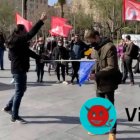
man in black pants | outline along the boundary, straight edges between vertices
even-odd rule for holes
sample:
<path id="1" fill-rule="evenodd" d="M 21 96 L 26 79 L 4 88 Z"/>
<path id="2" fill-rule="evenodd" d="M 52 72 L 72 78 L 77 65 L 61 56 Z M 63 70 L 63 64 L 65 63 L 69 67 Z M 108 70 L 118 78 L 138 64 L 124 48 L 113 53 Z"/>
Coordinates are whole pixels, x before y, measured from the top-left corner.
<path id="1" fill-rule="evenodd" d="M 26 122 L 26 121 L 22 119 L 19 115 L 19 109 L 21 101 L 25 91 L 26 91 L 27 79 L 27 73 L 29 69 L 30 65 L 29 64 L 29 58 L 31 57 L 38 60 L 39 62 L 40 58 L 40 57 L 32 51 L 29 49 L 29 45 L 28 41 L 32 39 L 36 34 L 42 26 L 47 18 L 46 14 L 44 12 L 41 16 L 40 20 L 37 22 L 31 30 L 31 31 L 27 33 L 27 32 L 24 25 L 19 24 L 17 26 L 12 34 L 9 38 L 7 42 L 9 49 L 9 55 L 11 62 L 11 71 L 13 75 L 15 83 L 15 93 L 14 95 L 8 103 L 5 108 L 1 109 L 4 111 L 11 114 L 12 115 L 11 120 L 13 122 L 27 123 Z"/>
<path id="2" fill-rule="evenodd" d="M 36 46 L 36 52 L 40 57 L 44 59 L 45 54 L 47 57 L 47 55 L 44 44 L 45 44 L 44 38 L 43 37 L 39 37 L 38 42 L 38 44 Z M 37 82 L 43 82 L 44 71 L 44 67 L 45 63 L 37 61 L 36 61 L 37 75 Z"/>
<path id="3" fill-rule="evenodd" d="M 61 67 L 61 71 L 63 80 L 63 84 L 67 84 L 66 85 L 68 84 L 65 79 L 65 72 L 66 66 L 66 62 L 62 61 L 68 59 L 69 57 L 69 56 L 66 49 L 63 45 L 63 41 L 64 40 L 60 39 L 58 41 L 58 45 L 55 49 L 54 47 L 53 54 L 54 61 L 55 60 L 60 60 L 60 62 L 55 62 L 56 64 L 56 69 L 57 77 L 58 81 L 57 82 L 59 85 L 60 81 L 60 69 Z"/>
<path id="4" fill-rule="evenodd" d="M 72 40 L 70 44 L 71 52 L 71 59 L 74 60 L 79 60 L 84 57 L 84 52 L 89 49 L 88 45 L 87 45 L 83 42 L 81 41 L 79 36 L 77 33 Z M 77 83 L 79 83 L 79 78 L 78 73 L 80 66 L 80 62 L 76 61 L 78 62 L 72 62 L 73 73 L 71 81 L 71 84 L 73 84 L 75 78 L 77 79 Z"/>
<path id="5" fill-rule="evenodd" d="M 90 79 L 94 79 L 96 83 L 96 95 L 97 97 L 106 98 L 113 104 L 114 104 L 114 93 L 117 88 L 118 88 L 118 84 L 116 80 L 116 73 L 119 69 L 118 65 L 117 50 L 113 43 L 107 38 L 101 38 L 99 32 L 97 31 L 91 30 L 87 30 L 85 33 L 85 39 L 87 39 L 89 43 L 90 41 L 92 48 L 93 46 L 93 58 L 97 60 L 96 63 L 95 70 L 94 74 L 90 77 Z M 111 131 L 110 130 L 109 136 L 109 140 L 116 140 L 116 129 L 117 125 L 116 123 Z"/>
<path id="6" fill-rule="evenodd" d="M 132 69 L 132 65 L 133 59 L 131 55 L 132 55 L 132 50 L 134 46 L 133 47 L 134 44 L 131 40 L 131 39 L 130 35 L 127 35 L 126 38 L 126 46 L 127 44 L 124 56 L 124 69 L 122 83 L 125 83 L 129 72 L 130 81 L 132 86 L 134 85 L 134 78 Z"/>

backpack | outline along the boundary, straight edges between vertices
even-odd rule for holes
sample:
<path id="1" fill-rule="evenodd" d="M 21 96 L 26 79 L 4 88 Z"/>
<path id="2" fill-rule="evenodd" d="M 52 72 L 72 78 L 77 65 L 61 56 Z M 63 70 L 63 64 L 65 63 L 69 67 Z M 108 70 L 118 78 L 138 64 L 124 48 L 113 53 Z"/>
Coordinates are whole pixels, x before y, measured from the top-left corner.
<path id="1" fill-rule="evenodd" d="M 132 50 L 130 55 L 132 58 L 133 59 L 137 59 L 139 54 L 139 47 L 137 45 L 133 44 L 132 46 Z"/>

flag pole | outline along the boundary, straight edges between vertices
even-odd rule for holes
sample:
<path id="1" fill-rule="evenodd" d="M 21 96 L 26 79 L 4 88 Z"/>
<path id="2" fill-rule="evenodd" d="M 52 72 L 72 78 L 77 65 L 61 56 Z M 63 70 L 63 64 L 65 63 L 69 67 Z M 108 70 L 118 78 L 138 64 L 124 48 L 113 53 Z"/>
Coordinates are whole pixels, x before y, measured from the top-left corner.
<path id="1" fill-rule="evenodd" d="M 43 62 L 95 62 L 97 60 L 95 59 L 82 59 L 78 60 L 43 60 Z"/>

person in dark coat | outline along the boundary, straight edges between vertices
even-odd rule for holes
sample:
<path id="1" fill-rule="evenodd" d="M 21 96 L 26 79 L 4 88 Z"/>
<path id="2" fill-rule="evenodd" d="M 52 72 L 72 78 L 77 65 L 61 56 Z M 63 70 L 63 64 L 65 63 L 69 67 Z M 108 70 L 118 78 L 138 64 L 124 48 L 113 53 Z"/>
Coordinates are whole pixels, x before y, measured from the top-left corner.
<path id="1" fill-rule="evenodd" d="M 132 36 L 128 35 L 126 37 L 126 47 L 124 55 L 124 70 L 123 75 L 122 82 L 124 85 L 128 76 L 128 72 L 129 74 L 131 85 L 132 86 L 135 84 L 134 79 L 134 75 L 132 70 L 132 66 L 133 60 L 132 55 L 131 57 L 133 50 L 132 52 L 134 45 L 135 44 L 131 41 L 131 37 Z"/>
<path id="2" fill-rule="evenodd" d="M 12 34 L 9 38 L 7 42 L 8 45 L 11 63 L 11 71 L 13 75 L 15 82 L 15 94 L 11 99 L 3 110 L 4 111 L 8 113 L 11 113 L 12 117 L 11 116 L 11 121 L 14 122 L 26 123 L 26 121 L 22 119 L 19 115 L 19 109 L 21 101 L 25 91 L 26 91 L 27 80 L 27 76 L 26 74 L 28 71 L 30 66 L 29 62 L 29 58 L 31 57 L 39 61 L 40 61 L 40 57 L 35 53 L 29 49 L 29 43 L 28 43 L 36 34 L 42 26 L 47 18 L 46 14 L 44 13 L 42 13 L 40 20 L 34 25 L 30 32 L 27 32 L 24 25 L 19 24 L 14 30 Z"/>
<path id="3" fill-rule="evenodd" d="M 57 79 L 58 79 L 57 83 L 60 83 L 60 69 L 61 67 L 61 71 L 63 80 L 63 84 L 68 84 L 65 80 L 65 76 L 66 62 L 63 62 L 63 60 L 65 60 L 69 58 L 66 48 L 63 46 L 63 41 L 61 38 L 58 42 L 58 45 L 55 49 L 54 47 L 53 54 L 53 59 L 56 60 L 62 60 L 60 62 L 56 62 L 56 67 Z"/>
<path id="4" fill-rule="evenodd" d="M 45 47 L 45 42 L 43 37 L 39 37 L 38 42 L 38 44 L 37 42 L 35 49 L 36 47 L 36 52 L 42 59 L 46 60 L 47 59 L 47 55 Z M 44 67 L 45 63 L 44 62 L 36 61 L 37 75 L 37 82 L 43 82 L 44 71 Z"/>
<path id="5" fill-rule="evenodd" d="M 69 56 L 68 58 L 70 58 L 70 54 L 70 49 L 68 45 L 69 43 L 67 38 L 65 38 L 67 37 L 63 38 L 64 46 L 65 47 L 67 51 L 67 55 Z M 67 62 L 66 65 L 66 74 L 69 75 L 69 62 Z"/>
<path id="6" fill-rule="evenodd" d="M 57 45 L 57 41 L 55 37 L 56 36 L 52 36 L 51 40 L 47 43 L 47 50 L 49 53 L 49 59 L 53 59 L 52 56 L 52 54 L 55 47 L 56 49 Z M 50 76 L 51 74 L 51 67 L 55 69 L 55 66 L 53 62 L 50 62 L 48 65 L 48 72 Z"/>
<path id="7" fill-rule="evenodd" d="M 1 70 L 4 70 L 4 52 L 6 48 L 5 47 L 4 42 L 5 44 L 5 39 L 3 34 L 4 33 L 0 32 L 0 64 Z"/>
<path id="8" fill-rule="evenodd" d="M 115 101 L 115 91 L 118 87 L 117 78 L 117 74 L 119 70 L 117 54 L 117 50 L 115 46 L 111 40 L 107 38 L 102 38 L 99 33 L 98 31 L 92 30 L 87 30 L 85 33 L 85 38 L 89 43 L 90 41 L 92 48 L 93 46 L 93 59 L 96 59 L 96 63 L 95 70 L 94 74 L 91 76 L 93 80 L 95 78 L 96 92 L 97 97 L 103 98 L 107 98 L 113 105 Z M 116 130 L 117 124 L 115 124 L 109 134 L 109 140 L 116 140 Z M 121 83 L 121 78 L 119 82 Z"/>
<path id="9" fill-rule="evenodd" d="M 77 33 L 72 40 L 69 46 L 70 46 L 71 50 L 71 59 L 74 60 L 81 60 L 79 59 L 84 58 L 84 53 L 87 49 L 88 51 L 89 46 L 84 43 L 84 42 L 80 40 L 80 37 Z M 78 73 L 80 66 L 80 62 L 76 61 L 78 62 L 72 62 L 73 73 L 72 75 L 71 84 L 73 84 L 75 78 L 77 79 L 77 83 L 79 83 L 79 78 Z"/>

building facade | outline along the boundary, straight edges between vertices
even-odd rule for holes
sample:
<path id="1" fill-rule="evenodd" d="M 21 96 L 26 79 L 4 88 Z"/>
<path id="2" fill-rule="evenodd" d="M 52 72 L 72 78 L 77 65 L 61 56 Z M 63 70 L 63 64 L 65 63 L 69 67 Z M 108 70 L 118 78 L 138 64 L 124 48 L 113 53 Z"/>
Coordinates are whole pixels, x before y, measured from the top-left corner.
<path id="1" fill-rule="evenodd" d="M 48 0 L 27 0 L 27 18 L 31 20 L 33 19 L 35 15 L 40 14 L 42 12 L 47 10 L 48 6 Z M 6 2 L 14 8 L 15 12 L 19 12 L 17 13 L 22 14 L 22 0 L 0 0 L 0 4 L 2 2 Z"/>
<path id="2" fill-rule="evenodd" d="M 72 12 L 74 13 L 79 11 L 80 10 L 86 14 L 93 16 L 93 18 L 95 22 L 99 22 L 99 15 L 97 11 L 98 11 L 95 6 L 92 5 L 92 7 L 89 1 L 87 0 L 80 0 L 80 3 L 79 0 L 72 0 Z"/>

